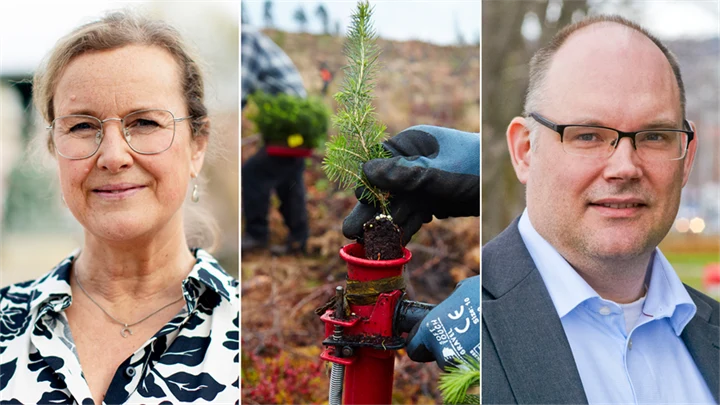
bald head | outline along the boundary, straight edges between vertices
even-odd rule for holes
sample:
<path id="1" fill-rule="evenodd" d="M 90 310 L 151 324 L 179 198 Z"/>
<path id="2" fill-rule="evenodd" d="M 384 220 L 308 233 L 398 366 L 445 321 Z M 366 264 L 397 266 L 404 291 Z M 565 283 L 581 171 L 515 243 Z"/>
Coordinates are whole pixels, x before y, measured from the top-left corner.
<path id="1" fill-rule="evenodd" d="M 680 123 L 685 116 L 685 101 L 684 88 L 677 60 L 664 44 L 640 26 L 619 16 L 595 16 L 571 25 L 562 30 L 544 47 L 535 54 L 530 63 L 530 80 L 525 105 L 525 115 L 553 103 L 561 103 L 555 106 L 562 108 L 562 104 L 573 89 L 579 89 L 578 83 L 593 84 L 582 88 L 596 94 L 602 92 L 617 103 L 631 103 L 633 97 L 650 97 L 648 91 L 654 86 L 662 86 L 660 90 L 672 96 L 672 102 L 679 115 Z M 591 94 L 587 94 L 585 100 L 590 103 Z M 593 103 L 593 108 L 597 108 L 597 103 Z"/>

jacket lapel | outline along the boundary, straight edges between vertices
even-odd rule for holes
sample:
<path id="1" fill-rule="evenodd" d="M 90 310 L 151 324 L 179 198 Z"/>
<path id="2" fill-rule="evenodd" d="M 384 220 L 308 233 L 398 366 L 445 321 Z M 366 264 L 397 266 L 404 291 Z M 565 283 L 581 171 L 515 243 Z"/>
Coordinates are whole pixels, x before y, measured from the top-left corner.
<path id="1" fill-rule="evenodd" d="M 541 277 L 524 244 L 517 228 L 517 219 L 505 231 L 483 248 L 483 287 L 486 297 L 493 297 L 482 302 L 482 316 L 517 403 L 548 403 L 587 404 L 587 400 L 571 350 L 558 315 Z M 483 378 L 492 378 L 489 374 L 483 373 Z"/>
<path id="2" fill-rule="evenodd" d="M 691 289 L 687 288 L 690 295 L 697 307 L 696 314 L 683 330 L 681 337 L 694 361 L 705 380 L 716 402 L 720 402 L 720 329 L 717 324 L 718 315 L 716 310 L 714 325 L 710 321 L 713 314 L 713 309 L 698 293 Z"/>

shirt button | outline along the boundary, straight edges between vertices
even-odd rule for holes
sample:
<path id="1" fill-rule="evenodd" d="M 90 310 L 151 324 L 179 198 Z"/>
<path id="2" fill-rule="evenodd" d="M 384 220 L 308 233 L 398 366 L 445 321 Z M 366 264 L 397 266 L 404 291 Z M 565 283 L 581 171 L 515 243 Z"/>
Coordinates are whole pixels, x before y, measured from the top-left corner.
<path id="1" fill-rule="evenodd" d="M 126 376 L 131 378 L 134 377 L 136 372 L 134 368 L 132 367 L 127 367 L 125 370 L 125 372 Z"/>
<path id="2" fill-rule="evenodd" d="M 610 308 L 606 306 L 602 306 L 599 310 L 599 313 L 602 315 L 609 315 L 611 312 Z"/>

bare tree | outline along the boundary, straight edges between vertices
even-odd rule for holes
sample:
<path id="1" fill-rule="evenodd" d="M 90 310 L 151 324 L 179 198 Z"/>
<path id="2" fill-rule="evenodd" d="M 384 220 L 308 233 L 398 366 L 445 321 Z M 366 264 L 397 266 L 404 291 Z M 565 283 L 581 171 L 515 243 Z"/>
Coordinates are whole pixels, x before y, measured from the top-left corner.
<path id="1" fill-rule="evenodd" d="M 245 2 L 246 1 L 241 1 L 241 24 L 245 25 L 246 24 L 251 24 L 248 13 L 247 12 L 247 8 Z"/>
<path id="2" fill-rule="evenodd" d="M 329 28 L 329 16 L 327 10 L 323 4 L 321 4 L 323 3 L 319 4 L 315 12 L 315 14 L 321 21 L 323 28 L 323 33 L 327 35 L 330 33 Z"/>
<path id="3" fill-rule="evenodd" d="M 463 34 L 462 30 L 458 21 L 457 16 L 454 16 L 454 24 L 456 39 L 456 44 L 459 46 L 463 46 L 467 45 L 467 43 Z"/>
<path id="4" fill-rule="evenodd" d="M 272 8 L 273 2 L 272 4 L 272 0 L 266 0 L 264 4 L 264 22 L 266 27 L 270 28 L 274 27 Z"/>
<path id="5" fill-rule="evenodd" d="M 300 5 L 295 11 L 293 15 L 293 19 L 298 23 L 301 32 L 305 32 L 306 30 L 307 20 L 308 22 L 304 9 L 302 5 Z"/>

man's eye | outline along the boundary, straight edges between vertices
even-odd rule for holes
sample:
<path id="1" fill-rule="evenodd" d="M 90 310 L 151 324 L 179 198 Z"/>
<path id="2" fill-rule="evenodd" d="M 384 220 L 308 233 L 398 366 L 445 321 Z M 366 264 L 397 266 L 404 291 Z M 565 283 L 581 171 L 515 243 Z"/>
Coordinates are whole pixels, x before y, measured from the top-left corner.
<path id="1" fill-rule="evenodd" d="M 602 140 L 597 133 L 591 132 L 587 132 L 585 133 L 580 133 L 573 136 L 573 140 L 576 141 L 587 142 L 598 141 L 602 141 Z"/>
<path id="2" fill-rule="evenodd" d="M 670 137 L 668 133 L 658 132 L 651 132 L 649 133 L 644 133 L 643 140 L 647 141 L 656 142 L 666 142 Z"/>

